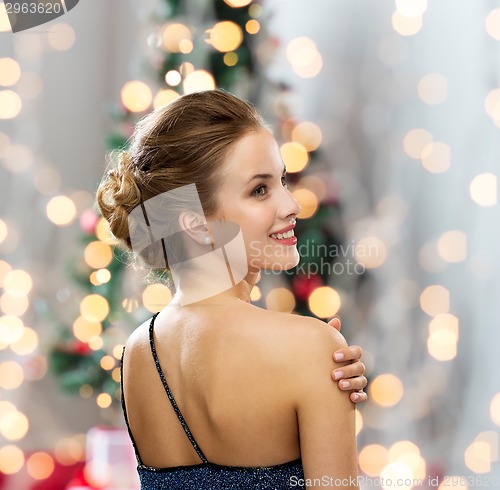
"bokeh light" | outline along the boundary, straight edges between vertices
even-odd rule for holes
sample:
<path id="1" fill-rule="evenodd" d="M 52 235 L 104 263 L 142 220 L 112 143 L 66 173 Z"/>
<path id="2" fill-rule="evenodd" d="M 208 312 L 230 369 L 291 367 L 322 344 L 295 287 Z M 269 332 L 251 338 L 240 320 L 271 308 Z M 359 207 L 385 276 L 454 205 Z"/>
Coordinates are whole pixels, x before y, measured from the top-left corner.
<path id="1" fill-rule="evenodd" d="M 73 322 L 73 331 L 75 338 L 83 342 L 88 342 L 94 337 L 99 336 L 102 332 L 102 326 L 100 322 L 96 321 L 88 321 L 84 316 L 80 316 Z"/>
<path id="2" fill-rule="evenodd" d="M 469 186 L 469 192 L 472 199 L 475 203 L 481 206 L 486 207 L 495 205 L 497 202 L 497 175 L 490 173 L 482 173 L 473 178 Z"/>
<path id="3" fill-rule="evenodd" d="M 8 234 L 8 228 L 6 223 L 1 218 L 0 220 L 0 243 L 2 243 L 6 238 Z"/>
<path id="4" fill-rule="evenodd" d="M 39 343 L 38 336 L 35 330 L 29 327 L 24 327 L 22 335 L 20 339 L 10 345 L 11 350 L 15 353 L 19 355 L 28 355 L 33 353 L 37 348 Z"/>
<path id="5" fill-rule="evenodd" d="M 71 224 L 76 217 L 77 212 L 76 207 L 72 199 L 63 195 L 52 197 L 46 207 L 47 218 L 56 225 L 59 226 L 65 226 Z"/>
<path id="6" fill-rule="evenodd" d="M 0 388 L 7 390 L 14 390 L 20 387 L 24 380 L 24 373 L 23 369 L 20 364 L 14 361 L 6 361 L 1 363 L 0 364 Z"/>
<path id="7" fill-rule="evenodd" d="M 67 437 L 61 439 L 55 444 L 54 449 L 54 454 L 57 461 L 61 464 L 67 466 L 72 465 L 76 463 L 85 459 L 85 451 L 83 445 L 79 442 L 77 438 L 73 437 Z"/>
<path id="8" fill-rule="evenodd" d="M 5 290 L 9 294 L 14 297 L 19 297 L 27 295 L 31 290 L 33 285 L 31 276 L 27 271 L 20 269 L 15 269 L 6 273 L 3 280 L 3 286 Z"/>
<path id="9" fill-rule="evenodd" d="M 221 52 L 227 52 L 234 51 L 239 48 L 243 40 L 243 33 L 241 27 L 237 24 L 231 21 L 224 21 L 216 23 L 208 32 L 209 34 L 209 41 L 214 48 Z"/>
<path id="10" fill-rule="evenodd" d="M 154 109 L 156 109 L 163 106 L 180 97 L 180 94 L 179 94 L 173 90 L 169 89 L 161 89 L 157 94 L 154 99 L 153 104 Z"/>
<path id="11" fill-rule="evenodd" d="M 484 105 L 487 113 L 493 120 L 496 124 L 500 123 L 500 87 L 489 92 L 485 99 Z"/>
<path id="12" fill-rule="evenodd" d="M 41 480 L 46 479 L 53 473 L 55 466 L 52 456 L 45 452 L 35 452 L 30 456 L 26 462 L 26 466 L 28 474 L 35 480 Z"/>
<path id="13" fill-rule="evenodd" d="M 374 477 L 378 477 L 383 469 L 389 462 L 389 455 L 386 448 L 379 444 L 369 444 L 361 449 L 359 453 L 359 465 L 361 470 L 369 476 Z"/>
<path id="14" fill-rule="evenodd" d="M 0 341 L 1 341 L 8 345 L 16 342 L 21 339 L 24 329 L 24 325 L 21 319 L 16 316 L 12 315 L 4 315 L 0 317 Z"/>
<path id="15" fill-rule="evenodd" d="M 16 446 L 10 445 L 6 445 L 0 448 L 0 472 L 5 474 L 10 475 L 14 474 L 20 471 L 24 464 L 24 454 L 22 450 Z"/>
<path id="16" fill-rule="evenodd" d="M 291 63 L 293 71 L 299 76 L 303 78 L 311 78 L 319 74 L 323 66 L 323 59 L 314 41 L 307 37 L 298 37 L 289 42 L 286 48 L 286 55 L 289 62 Z"/>
<path id="17" fill-rule="evenodd" d="M 404 392 L 403 385 L 400 379 L 396 376 L 389 373 L 376 376 L 371 382 L 369 386 L 369 397 L 376 403 L 384 407 L 390 407 L 396 405 L 402 399 Z"/>
<path id="18" fill-rule="evenodd" d="M 406 17 L 420 17 L 424 14 L 427 9 L 428 5 L 428 0 L 396 0 L 396 8 L 398 12 L 402 15 Z"/>
<path id="19" fill-rule="evenodd" d="M 25 414 L 24 414 L 16 410 L 15 411 L 11 411 L 4 415 L 0 420 L 0 432 L 2 436 L 6 439 L 10 441 L 17 441 L 25 437 L 29 429 L 29 423 L 28 419 Z"/>
<path id="20" fill-rule="evenodd" d="M 3 164 L 6 169 L 13 173 L 18 173 L 23 172 L 31 168 L 33 164 L 35 159 L 33 151 L 29 147 L 25 145 L 19 144 L 11 144 L 3 159 Z"/>
<path id="21" fill-rule="evenodd" d="M 70 49 L 74 44 L 76 39 L 76 35 L 74 30 L 72 26 L 66 23 L 57 23 L 50 26 L 50 29 L 47 37 L 48 43 L 52 48 L 58 51 L 65 51 Z"/>
<path id="22" fill-rule="evenodd" d="M 207 71 L 203 70 L 195 70 L 188 74 L 185 78 L 183 82 L 183 88 L 184 94 L 194 93 L 194 92 L 206 90 L 211 90 L 215 89 L 215 81 L 211 73 Z"/>
<path id="23" fill-rule="evenodd" d="M 392 489 L 392 483 L 396 481 L 398 490 L 411 490 L 413 487 L 414 476 L 412 471 L 406 464 L 399 462 L 391 463 L 384 467 L 380 474 L 383 489 L 386 490 Z"/>
<path id="24" fill-rule="evenodd" d="M 308 299 L 308 308 L 313 314 L 320 318 L 326 318 L 333 317 L 339 310 L 341 306 L 341 299 L 339 293 L 334 289 L 328 286 L 322 286 L 313 290 Z"/>
<path id="25" fill-rule="evenodd" d="M 94 323 L 103 321 L 109 313 L 109 304 L 106 298 L 98 294 L 90 294 L 83 298 L 80 304 L 80 311 L 82 316 L 89 322 Z"/>
<path id="26" fill-rule="evenodd" d="M 302 171 L 305 168 L 309 161 L 309 156 L 307 151 L 305 147 L 301 144 L 297 142 L 293 141 L 294 142 L 288 142 L 281 145 L 280 150 L 283 161 L 286 166 L 288 173 L 294 173 Z"/>
<path id="27" fill-rule="evenodd" d="M 431 142 L 424 147 L 422 151 L 421 158 L 422 164 L 426 170 L 432 173 L 442 173 L 448 170 L 451 164 L 451 151 L 450 146 L 442 142 Z"/>
<path id="28" fill-rule="evenodd" d="M 257 34 L 260 30 L 260 22 L 254 19 L 250 19 L 245 25 L 245 30 L 250 34 Z"/>
<path id="29" fill-rule="evenodd" d="M 20 78 L 21 74 L 20 66 L 17 61 L 12 58 L 5 57 L 7 58 L 0 58 L 0 85 L 6 86 L 10 86 L 16 84 Z"/>
<path id="30" fill-rule="evenodd" d="M 149 311 L 153 313 L 157 312 L 164 308 L 170 302 L 172 298 L 172 294 L 170 290 L 166 285 L 158 283 L 154 283 L 156 284 L 151 284 L 146 287 L 142 294 L 142 299 L 144 307 Z"/>
<path id="31" fill-rule="evenodd" d="M 91 267 L 95 269 L 99 269 L 104 268 L 110 263 L 113 257 L 112 249 L 109 245 L 104 243 L 100 241 L 96 241 L 88 243 L 84 250 L 84 259 L 87 264 Z"/>
<path id="32" fill-rule="evenodd" d="M 418 84 L 418 93 L 422 101 L 430 105 L 436 105 L 444 102 L 447 97 L 447 90 L 448 82 L 445 76 L 435 73 L 424 76 Z"/>
<path id="33" fill-rule="evenodd" d="M 165 76 L 165 80 L 168 85 L 173 86 L 177 86 L 181 83 L 182 79 L 180 72 L 176 70 L 169 70 L 166 74 Z"/>
<path id="34" fill-rule="evenodd" d="M 453 263 L 461 262 L 465 260 L 467 256 L 467 236 L 463 232 L 456 230 L 451 230 L 442 234 L 439 238 L 437 244 L 437 249 L 439 254 L 446 262 Z"/>
<path id="35" fill-rule="evenodd" d="M 420 295 L 420 305 L 423 311 L 432 316 L 436 316 L 444 313 L 448 313 L 450 305 L 450 297 L 449 290 L 440 285 L 432 285 L 425 288 Z"/>
<path id="36" fill-rule="evenodd" d="M 403 143 L 404 149 L 407 154 L 414 159 L 421 159 L 423 149 L 430 143 L 434 140 L 431 133 L 424 129 L 418 128 L 410 131 L 406 134 Z"/>
<path id="37" fill-rule="evenodd" d="M 301 211 L 297 216 L 298 219 L 305 219 L 309 218 L 314 215 L 317 211 L 319 205 L 317 196 L 312 191 L 308 189 L 303 188 L 301 189 L 297 189 L 293 191 L 293 195 L 298 202 L 301 207 Z"/>
<path id="38" fill-rule="evenodd" d="M 142 112 L 149 108 L 153 98 L 151 90 L 148 85 L 143 82 L 136 80 L 125 83 L 121 90 L 121 99 L 124 106 L 131 112 Z"/>
<path id="39" fill-rule="evenodd" d="M 500 8 L 496 8 L 489 13 L 486 18 L 485 23 L 486 30 L 489 35 L 496 40 L 500 40 Z"/>
<path id="40" fill-rule="evenodd" d="M 500 427 L 500 392 L 495 395 L 491 401 L 490 406 L 490 416 L 492 420 L 496 425 Z"/>
<path id="41" fill-rule="evenodd" d="M 225 53 L 223 58 L 224 62 L 227 66 L 234 66 L 238 63 L 239 59 L 237 54 L 234 52 L 227 52 L 229 53 Z"/>
<path id="42" fill-rule="evenodd" d="M 293 311 L 296 305 L 295 298 L 293 294 L 289 289 L 285 288 L 274 288 L 267 294 L 265 300 L 266 308 L 269 310 L 289 313 Z"/>
<path id="43" fill-rule="evenodd" d="M 240 8 L 248 5 L 253 1 L 251 0 L 224 0 L 225 3 L 230 6 L 234 8 Z"/>
<path id="44" fill-rule="evenodd" d="M 168 52 L 177 53 L 181 52 L 185 54 L 189 53 L 192 49 L 192 33 L 190 29 L 186 25 L 179 23 L 166 24 L 162 34 L 163 44 L 163 49 Z M 189 50 L 190 45 L 191 49 Z"/>
<path id="45" fill-rule="evenodd" d="M 302 145 L 308 152 L 315 151 L 320 145 L 322 141 L 322 134 L 321 130 L 319 126 L 312 122 L 304 121 L 297 124 L 292 131 L 292 140 Z"/>
<path id="46" fill-rule="evenodd" d="M 465 451 L 464 456 L 465 464 L 467 468 L 475 473 L 482 474 L 487 473 L 491 471 L 491 464 L 492 460 L 491 447 L 488 442 L 480 440 L 476 440 L 470 444 Z"/>
<path id="47" fill-rule="evenodd" d="M 25 314 L 29 307 L 29 301 L 27 296 L 13 296 L 7 291 L 0 296 L 0 309 L 5 315 L 21 316 Z"/>
<path id="48" fill-rule="evenodd" d="M 354 253 L 356 261 L 369 269 L 380 267 L 385 261 L 387 257 L 387 248 L 384 242 L 377 237 L 373 236 L 361 238 L 354 247 Z"/>
<path id="49" fill-rule="evenodd" d="M 418 33 L 422 28 L 423 24 L 423 20 L 422 16 L 416 16 L 408 17 L 404 15 L 397 9 L 392 16 L 391 20 L 393 29 L 399 34 L 403 36 L 412 36 Z"/>
<path id="50" fill-rule="evenodd" d="M 11 119 L 17 116 L 20 112 L 22 108 L 22 103 L 21 99 L 17 93 L 12 90 L 0 90 L 0 119 Z"/>
<path id="51" fill-rule="evenodd" d="M 107 393 L 101 393 L 97 396 L 96 401 L 97 405 L 101 408 L 107 408 L 111 406 L 112 402 L 112 396 Z"/>

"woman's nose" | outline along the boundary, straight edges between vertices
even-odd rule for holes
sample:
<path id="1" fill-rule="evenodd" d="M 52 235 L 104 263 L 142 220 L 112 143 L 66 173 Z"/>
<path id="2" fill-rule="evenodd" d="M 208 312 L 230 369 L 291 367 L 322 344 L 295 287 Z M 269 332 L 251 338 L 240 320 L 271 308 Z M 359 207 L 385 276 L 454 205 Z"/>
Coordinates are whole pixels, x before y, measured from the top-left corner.
<path id="1" fill-rule="evenodd" d="M 285 217 L 287 217 L 292 214 L 296 216 L 299 214 L 302 208 L 297 200 L 290 190 L 285 188 L 285 194 L 281 208 Z"/>

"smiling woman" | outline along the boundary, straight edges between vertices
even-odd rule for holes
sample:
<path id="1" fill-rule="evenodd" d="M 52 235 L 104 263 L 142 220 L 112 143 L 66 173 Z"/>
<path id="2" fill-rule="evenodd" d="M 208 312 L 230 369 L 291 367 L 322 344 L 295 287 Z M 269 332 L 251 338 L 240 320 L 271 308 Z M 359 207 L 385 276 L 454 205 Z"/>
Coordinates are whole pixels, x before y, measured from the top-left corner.
<path id="1" fill-rule="evenodd" d="M 357 488 L 354 407 L 347 395 L 338 390 L 326 374 L 333 369 L 332 352 L 347 345 L 338 331 L 318 320 L 308 317 L 267 311 L 250 304 L 250 293 L 262 270 L 288 270 L 299 263 L 294 226 L 300 207 L 287 187 L 279 145 L 253 106 L 223 91 L 205 91 L 184 96 L 150 114 L 137 125 L 130 149 L 119 154 L 118 165 L 108 170 L 97 192 L 97 201 L 114 234 L 152 267 L 171 271 L 176 291 L 170 303 L 129 337 L 122 360 L 122 402 L 125 418 L 137 457 L 142 489 L 259 489 L 314 488 L 304 482 L 349 481 Z M 321 488 L 338 488 L 333 484 Z"/>

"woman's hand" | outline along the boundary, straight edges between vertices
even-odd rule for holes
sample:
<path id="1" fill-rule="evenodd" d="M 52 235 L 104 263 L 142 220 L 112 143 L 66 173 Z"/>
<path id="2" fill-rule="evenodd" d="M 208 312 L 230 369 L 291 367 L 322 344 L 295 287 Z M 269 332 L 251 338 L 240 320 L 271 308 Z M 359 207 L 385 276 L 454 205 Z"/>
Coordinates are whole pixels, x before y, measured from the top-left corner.
<path id="1" fill-rule="evenodd" d="M 364 375 L 365 371 L 365 366 L 360 360 L 362 353 L 361 347 L 355 345 L 340 349 L 334 352 L 333 356 L 334 362 L 340 362 L 351 361 L 351 364 L 339 368 L 332 371 L 331 375 L 333 380 L 338 382 L 340 390 L 351 391 L 350 396 L 351 401 L 355 403 L 361 403 L 367 401 L 367 394 L 363 391 L 367 384 L 367 379 Z M 338 318 L 334 318 L 327 323 L 340 331 L 341 323 Z"/>

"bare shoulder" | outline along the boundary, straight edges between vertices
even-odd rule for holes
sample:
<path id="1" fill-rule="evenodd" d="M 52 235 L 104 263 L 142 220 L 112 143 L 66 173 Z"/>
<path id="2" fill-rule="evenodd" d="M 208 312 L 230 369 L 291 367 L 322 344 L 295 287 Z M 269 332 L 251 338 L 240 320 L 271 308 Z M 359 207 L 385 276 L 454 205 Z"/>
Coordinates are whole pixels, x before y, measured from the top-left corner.
<path id="1" fill-rule="evenodd" d="M 127 341 L 125 345 L 125 353 L 124 360 L 128 361 L 132 358 L 137 358 L 142 357 L 145 351 L 149 350 L 149 326 L 152 319 L 148 319 L 139 326 L 132 332 Z"/>
<path id="2" fill-rule="evenodd" d="M 326 323 L 322 321 L 312 317 L 276 312 L 267 312 L 268 314 L 265 320 L 266 327 L 277 333 L 276 339 L 282 344 L 280 350 L 284 355 L 288 355 L 299 356 L 296 358 L 312 358 L 310 357 L 325 354 L 330 361 L 334 351 L 347 345 L 346 341 L 340 332 Z"/>

